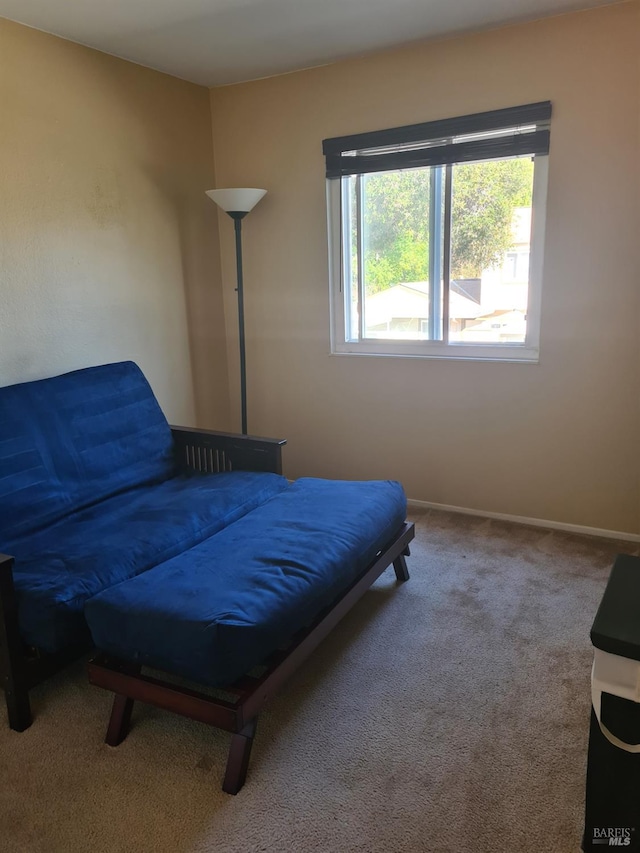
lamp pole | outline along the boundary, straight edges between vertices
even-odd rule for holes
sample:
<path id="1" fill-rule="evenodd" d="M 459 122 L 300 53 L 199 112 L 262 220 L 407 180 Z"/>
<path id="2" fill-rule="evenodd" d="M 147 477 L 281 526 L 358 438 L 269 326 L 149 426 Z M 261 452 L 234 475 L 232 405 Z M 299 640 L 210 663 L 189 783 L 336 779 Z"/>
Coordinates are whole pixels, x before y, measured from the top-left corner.
<path id="1" fill-rule="evenodd" d="M 247 435 L 247 410 L 246 387 L 246 360 L 245 337 L 244 310 L 243 274 L 242 251 L 242 220 L 246 214 L 242 212 L 231 212 L 230 214 L 234 220 L 235 240 L 236 249 L 237 291 L 239 333 L 241 408 L 241 424 L 242 434 Z"/>
<path id="2" fill-rule="evenodd" d="M 266 190 L 253 188 L 237 188 L 206 191 L 206 195 L 225 211 L 234 221 L 236 256 L 238 315 L 239 335 L 240 375 L 241 413 L 242 434 L 247 435 L 246 357 L 245 340 L 243 274 L 242 243 L 242 220 L 266 193 Z"/>

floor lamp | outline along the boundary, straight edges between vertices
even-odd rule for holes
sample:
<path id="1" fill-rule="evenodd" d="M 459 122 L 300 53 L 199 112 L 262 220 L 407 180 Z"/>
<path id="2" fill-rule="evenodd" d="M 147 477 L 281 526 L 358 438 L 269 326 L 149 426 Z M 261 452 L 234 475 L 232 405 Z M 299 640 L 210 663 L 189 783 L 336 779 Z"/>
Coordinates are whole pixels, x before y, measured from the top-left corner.
<path id="1" fill-rule="evenodd" d="M 253 188 L 214 189 L 206 191 L 206 195 L 211 199 L 234 220 L 236 248 L 237 283 L 239 335 L 241 390 L 241 400 L 242 434 L 247 435 L 246 367 L 244 317 L 243 276 L 242 257 L 241 226 L 242 220 L 262 198 L 266 194 L 266 190 Z"/>

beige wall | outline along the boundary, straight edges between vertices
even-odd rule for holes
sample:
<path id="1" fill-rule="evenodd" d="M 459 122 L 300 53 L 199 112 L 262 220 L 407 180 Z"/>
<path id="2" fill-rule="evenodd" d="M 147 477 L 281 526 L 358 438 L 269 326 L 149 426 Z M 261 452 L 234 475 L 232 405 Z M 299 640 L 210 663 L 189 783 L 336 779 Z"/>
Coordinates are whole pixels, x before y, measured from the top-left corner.
<path id="1" fill-rule="evenodd" d="M 285 453 L 287 474 L 354 478 L 399 477 L 410 498 L 635 533 L 640 532 L 640 385 L 638 240 L 639 85 L 638 4 L 634 2 L 436 43 L 428 43 L 349 62 L 212 91 L 213 134 L 218 185 L 263 186 L 270 192 L 245 221 L 245 245 L 250 431 L 289 438 Z M 554 101 L 552 128 L 540 364 L 529 365 L 329 356 L 329 333 L 325 197 L 321 140 L 328 137 L 543 100 Z M 232 401 L 237 385 L 233 245 L 231 224 L 221 223 Z"/>
<path id="2" fill-rule="evenodd" d="M 137 360 L 149 378 L 170 420 L 191 423 L 195 420 L 193 382 L 217 388 L 215 396 L 202 397 L 200 417 L 213 425 L 226 422 L 228 407 L 216 216 L 203 191 L 214 184 L 208 90 L 0 19 L 0 385 L 46 376 L 88 365 L 123 359 Z M 196 326 L 190 345 L 188 327 L 199 314 L 206 314 L 207 322 Z"/>

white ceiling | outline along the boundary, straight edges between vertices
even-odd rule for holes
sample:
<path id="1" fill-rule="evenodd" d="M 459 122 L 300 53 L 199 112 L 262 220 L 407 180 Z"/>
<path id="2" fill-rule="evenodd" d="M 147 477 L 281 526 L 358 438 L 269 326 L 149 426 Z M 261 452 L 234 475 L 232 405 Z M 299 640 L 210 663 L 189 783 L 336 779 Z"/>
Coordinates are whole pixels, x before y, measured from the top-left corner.
<path id="1" fill-rule="evenodd" d="M 0 0 L 0 16 L 25 24 L 206 86 L 237 82 L 315 66 L 412 41 L 468 31 L 611 3 L 616 0 Z"/>

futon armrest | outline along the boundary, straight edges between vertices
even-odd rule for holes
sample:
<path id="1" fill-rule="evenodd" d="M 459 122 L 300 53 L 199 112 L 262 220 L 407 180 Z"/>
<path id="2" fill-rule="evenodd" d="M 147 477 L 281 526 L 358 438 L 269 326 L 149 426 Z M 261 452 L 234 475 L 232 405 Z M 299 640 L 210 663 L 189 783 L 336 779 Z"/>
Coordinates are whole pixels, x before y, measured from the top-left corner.
<path id="1" fill-rule="evenodd" d="M 234 470 L 243 470 L 282 473 L 281 448 L 286 444 L 286 440 L 259 437 L 184 427 L 171 427 L 175 445 L 177 461 L 182 468 L 211 473 Z"/>
<path id="2" fill-rule="evenodd" d="M 596 648 L 609 653 L 640 661 L 640 558 L 628 555 L 619 555 L 616 559 L 591 630 L 591 641 Z"/>

